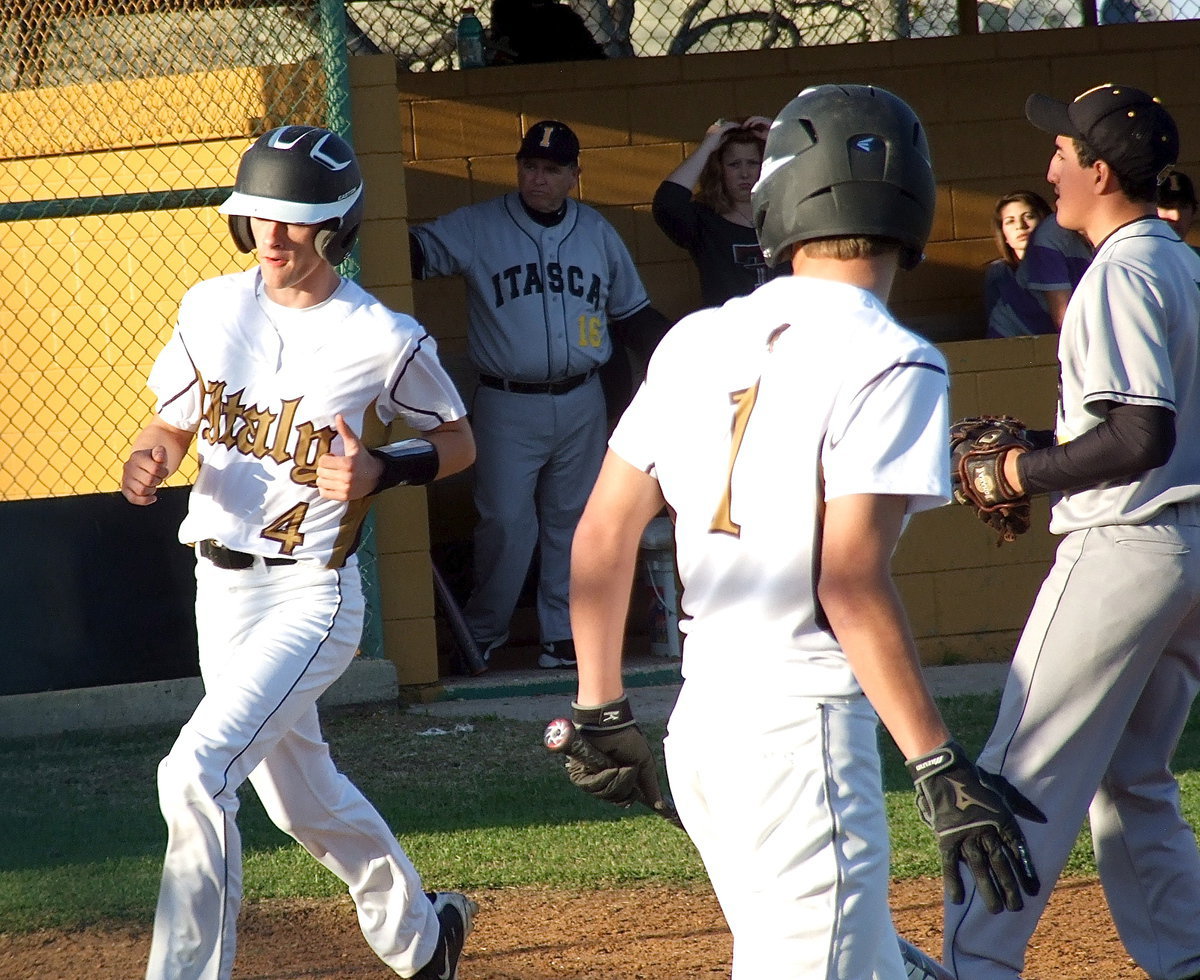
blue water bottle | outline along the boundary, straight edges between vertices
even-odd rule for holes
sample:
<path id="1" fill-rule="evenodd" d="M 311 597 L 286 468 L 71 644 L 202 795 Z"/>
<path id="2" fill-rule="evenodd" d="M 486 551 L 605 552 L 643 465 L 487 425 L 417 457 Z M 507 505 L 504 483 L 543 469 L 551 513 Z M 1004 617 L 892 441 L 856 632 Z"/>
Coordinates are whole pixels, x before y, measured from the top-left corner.
<path id="1" fill-rule="evenodd" d="M 460 69 L 485 67 L 483 39 L 483 28 L 480 21 L 475 15 L 475 7 L 465 6 L 457 28 L 457 49 Z"/>

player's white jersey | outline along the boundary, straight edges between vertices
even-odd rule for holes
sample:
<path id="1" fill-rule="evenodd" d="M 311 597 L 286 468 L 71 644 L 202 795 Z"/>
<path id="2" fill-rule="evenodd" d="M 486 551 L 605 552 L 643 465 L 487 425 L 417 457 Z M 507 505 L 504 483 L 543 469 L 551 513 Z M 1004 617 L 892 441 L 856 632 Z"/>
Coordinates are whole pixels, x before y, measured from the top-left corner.
<path id="1" fill-rule="evenodd" d="M 742 690 L 749 687 L 809 696 L 853 694 L 860 690 L 818 607 L 814 587 L 823 501 L 849 494 L 908 495 L 910 513 L 940 505 L 949 500 L 947 376 L 944 358 L 934 347 L 898 326 L 874 295 L 849 285 L 805 277 L 788 277 L 770 281 L 749 296 L 689 316 L 671 330 L 653 355 L 645 382 L 611 438 L 613 452 L 656 478 L 675 517 L 678 565 L 683 588 L 686 678 Z"/>
<path id="2" fill-rule="evenodd" d="M 548 228 L 528 217 L 516 192 L 457 210 L 412 230 L 421 242 L 427 277 L 461 274 L 468 280 L 469 326 L 468 344 L 471 360 L 481 372 L 510 380 L 541 382 L 580 374 L 606 363 L 612 351 L 607 319 L 628 317 L 650 303 L 630 255 L 614 228 L 595 209 L 568 198 L 564 220 Z"/>
<path id="3" fill-rule="evenodd" d="M 438 361 L 434 341 L 413 318 L 390 310 L 348 279 L 321 305 L 300 311 L 278 307 L 263 296 L 258 269 L 201 282 L 184 296 L 175 332 L 155 362 L 148 384 L 157 397 L 156 411 L 167 423 L 196 433 L 201 468 L 178 536 L 184 544 L 211 538 L 232 549 L 267 556 L 285 556 L 340 568 L 353 552 L 370 501 L 340 502 L 321 498 L 315 486 L 315 463 L 323 453 L 343 450 L 333 422 L 337 413 L 360 436 L 369 410 L 385 424 L 399 418 L 416 430 L 427 430 L 466 414 L 460 396 Z"/>
<path id="4" fill-rule="evenodd" d="M 1102 243 L 1069 303 L 1059 342 L 1061 389 L 1055 435 L 1060 443 L 1073 440 L 1100 422 L 1088 406 L 1101 401 L 1169 408 L 1175 415 L 1177 445 L 1168 463 L 1130 479 L 1114 481 L 1065 494 L 1053 506 L 1050 530 L 1056 534 L 1099 525 L 1145 523 L 1169 503 L 1200 500 L 1200 455 L 1193 444 L 1200 425 L 1200 258 L 1160 219 L 1149 217 L 1121 226 Z"/>

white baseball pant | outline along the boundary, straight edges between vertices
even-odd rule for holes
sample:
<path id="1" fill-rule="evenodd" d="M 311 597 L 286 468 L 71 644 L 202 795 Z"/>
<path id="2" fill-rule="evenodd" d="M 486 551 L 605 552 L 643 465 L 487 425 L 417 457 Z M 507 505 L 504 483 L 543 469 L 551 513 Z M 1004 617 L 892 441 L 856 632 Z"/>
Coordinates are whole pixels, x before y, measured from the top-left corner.
<path id="1" fill-rule="evenodd" d="M 242 884 L 241 841 L 236 822 L 239 787 L 248 777 L 272 820 L 348 886 L 364 936 L 377 954 L 401 976 L 409 976 L 433 956 L 439 925 L 414 868 L 380 814 L 335 766 L 319 729 L 316 699 L 349 665 L 361 636 L 364 605 L 357 566 L 332 571 L 303 564 L 267 567 L 259 560 L 248 570 L 224 570 L 197 559 L 197 631 L 205 695 L 159 767 L 159 798 L 169 834 L 146 980 L 226 980 L 232 975 Z"/>

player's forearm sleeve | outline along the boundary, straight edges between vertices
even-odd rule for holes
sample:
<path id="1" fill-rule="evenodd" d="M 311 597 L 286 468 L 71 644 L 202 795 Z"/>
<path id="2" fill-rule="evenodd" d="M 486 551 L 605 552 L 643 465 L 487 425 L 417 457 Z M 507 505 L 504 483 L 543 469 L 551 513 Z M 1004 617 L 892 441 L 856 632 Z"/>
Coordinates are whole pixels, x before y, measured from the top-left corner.
<path id="1" fill-rule="evenodd" d="M 671 322 L 660 312 L 652 306 L 646 306 L 629 316 L 611 321 L 610 327 L 615 338 L 635 353 L 643 363 L 647 362 L 659 342 L 670 328 Z"/>
<path id="2" fill-rule="evenodd" d="M 1110 403 L 1107 415 L 1097 426 L 1068 443 L 1024 454 L 1019 459 L 1017 464 L 1022 486 L 1030 493 L 1071 490 L 1092 486 L 1105 481 L 1132 476 L 1161 465 L 1169 459 L 1175 444 L 1175 417 L 1173 412 L 1160 406 L 1147 406 Z"/>
<path id="3" fill-rule="evenodd" d="M 419 238 L 410 231 L 409 236 L 410 253 L 411 275 L 414 280 L 420 280 L 424 279 L 425 263 L 424 250 Z"/>

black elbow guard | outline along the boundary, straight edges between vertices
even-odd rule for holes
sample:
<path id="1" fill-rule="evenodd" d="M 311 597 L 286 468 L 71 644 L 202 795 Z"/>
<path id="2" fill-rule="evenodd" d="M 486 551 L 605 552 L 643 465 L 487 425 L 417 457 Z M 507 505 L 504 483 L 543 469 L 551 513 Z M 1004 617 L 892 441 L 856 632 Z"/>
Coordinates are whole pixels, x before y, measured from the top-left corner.
<path id="1" fill-rule="evenodd" d="M 399 485 L 425 485 L 435 480 L 439 466 L 439 459 L 436 447 L 426 439 L 412 438 L 369 450 L 371 455 L 382 461 L 384 468 L 377 485 L 371 494 L 376 494 Z"/>

